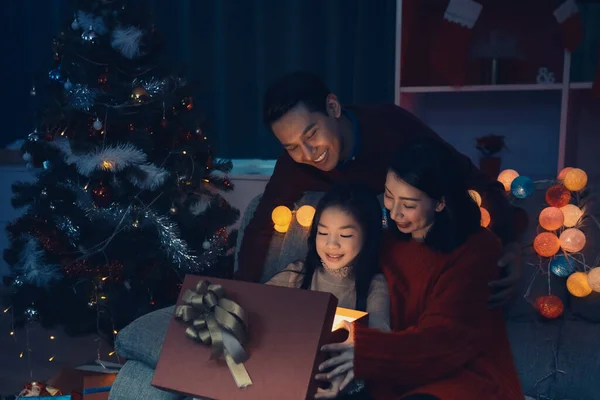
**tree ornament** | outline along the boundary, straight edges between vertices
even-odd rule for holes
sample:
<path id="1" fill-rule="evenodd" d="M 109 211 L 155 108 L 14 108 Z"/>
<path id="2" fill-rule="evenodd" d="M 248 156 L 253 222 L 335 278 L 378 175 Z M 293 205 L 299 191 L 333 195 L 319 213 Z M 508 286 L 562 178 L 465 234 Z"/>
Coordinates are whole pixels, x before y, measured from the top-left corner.
<path id="1" fill-rule="evenodd" d="M 42 189 L 40 193 L 41 197 L 46 197 L 48 193 L 47 194 L 47 189 L 43 188 L 45 189 Z"/>
<path id="2" fill-rule="evenodd" d="M 38 131 L 36 127 L 33 132 L 31 132 L 28 136 L 28 140 L 31 141 L 38 141 L 39 139 Z"/>
<path id="3" fill-rule="evenodd" d="M 211 243 L 208 241 L 204 241 L 202 245 L 203 249 L 205 250 L 209 250 L 211 247 Z"/>
<path id="4" fill-rule="evenodd" d="M 60 67 L 59 67 L 52 69 L 49 73 L 49 78 L 54 81 L 60 81 L 62 77 L 61 78 L 61 74 Z"/>
<path id="5" fill-rule="evenodd" d="M 168 122 L 163 116 L 163 118 L 160 123 L 161 127 L 164 129 L 168 126 Z"/>
<path id="6" fill-rule="evenodd" d="M 108 73 L 106 72 L 104 72 L 100 74 L 98 78 L 98 84 L 100 85 L 104 85 L 107 83 L 108 79 Z"/>
<path id="7" fill-rule="evenodd" d="M 189 111 L 190 110 L 193 108 L 193 100 L 191 96 L 185 96 L 181 101 L 182 106 L 187 110 Z"/>
<path id="8" fill-rule="evenodd" d="M 78 20 L 77 17 L 78 16 L 75 16 L 73 22 L 71 24 L 71 28 L 74 30 L 78 30 L 80 29 L 80 25 Z"/>
<path id="9" fill-rule="evenodd" d="M 564 305 L 562 301 L 559 297 L 552 295 L 538 297 L 536 301 L 536 307 L 539 313 L 544 317 L 550 319 L 554 319 L 560 317 L 563 313 L 564 309 Z"/>
<path id="10" fill-rule="evenodd" d="M 142 87 L 134 87 L 131 94 L 131 99 L 135 102 L 137 103 L 141 103 L 146 102 L 149 96 L 147 90 Z"/>
<path id="11" fill-rule="evenodd" d="M 67 79 L 64 84 L 63 86 L 66 91 L 70 91 L 71 90 L 73 85 L 72 84 L 69 79 Z"/>
<path id="12" fill-rule="evenodd" d="M 85 41 L 92 43 L 96 40 L 97 36 L 98 36 L 96 32 L 94 31 L 93 26 L 90 26 L 88 30 L 84 31 L 81 36 L 81 38 Z"/>
<path id="13" fill-rule="evenodd" d="M 103 208 L 107 207 L 112 203 L 113 199 L 112 189 L 107 185 L 106 186 L 102 181 L 91 190 L 93 201 L 94 199 L 94 204 L 98 207 Z"/>
<path id="14" fill-rule="evenodd" d="M 97 118 L 96 119 L 93 124 L 93 128 L 98 131 L 102 129 L 103 125 L 101 121 Z"/>

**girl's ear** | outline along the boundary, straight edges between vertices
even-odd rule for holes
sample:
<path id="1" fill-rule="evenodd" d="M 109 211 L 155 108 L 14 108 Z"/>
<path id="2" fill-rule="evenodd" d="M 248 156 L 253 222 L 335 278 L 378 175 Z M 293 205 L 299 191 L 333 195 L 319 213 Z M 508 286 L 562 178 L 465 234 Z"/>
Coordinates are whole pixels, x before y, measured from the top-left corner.
<path id="1" fill-rule="evenodd" d="M 441 212 L 445 207 L 445 200 L 442 196 L 442 198 L 437 204 L 435 210 L 437 212 Z"/>

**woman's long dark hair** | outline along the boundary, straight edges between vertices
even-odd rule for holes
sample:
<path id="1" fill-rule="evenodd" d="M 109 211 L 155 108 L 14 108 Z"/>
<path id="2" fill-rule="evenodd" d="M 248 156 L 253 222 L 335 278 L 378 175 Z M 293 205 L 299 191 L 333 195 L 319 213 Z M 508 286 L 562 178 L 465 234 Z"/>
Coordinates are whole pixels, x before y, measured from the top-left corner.
<path id="1" fill-rule="evenodd" d="M 481 230 L 481 216 L 479 208 L 468 192 L 469 188 L 464 166 L 456 155 L 455 151 L 449 145 L 434 139 L 420 139 L 403 146 L 395 152 L 389 166 L 389 171 L 394 173 L 399 179 L 420 190 L 436 201 L 444 201 L 445 205 L 444 209 L 436 214 L 433 224 L 425 236 L 425 244 L 435 250 L 444 253 L 448 253 L 464 244 L 471 235 Z M 401 233 L 395 224 L 390 228 L 396 230 L 401 238 L 409 239 L 411 235 Z"/>
<path id="2" fill-rule="evenodd" d="M 362 185 L 351 183 L 337 184 L 324 195 L 318 203 L 308 239 L 308 251 L 305 263 L 305 276 L 301 287 L 305 289 L 310 288 L 315 269 L 322 265 L 316 247 L 316 239 L 318 231 L 318 224 L 324 210 L 332 207 L 336 207 L 352 216 L 358 223 L 363 234 L 363 242 L 361 250 L 353 261 L 353 275 L 355 279 L 356 295 L 356 309 L 365 311 L 371 282 L 374 275 L 380 271 L 379 259 L 382 231 L 382 216 L 381 207 L 374 193 Z"/>

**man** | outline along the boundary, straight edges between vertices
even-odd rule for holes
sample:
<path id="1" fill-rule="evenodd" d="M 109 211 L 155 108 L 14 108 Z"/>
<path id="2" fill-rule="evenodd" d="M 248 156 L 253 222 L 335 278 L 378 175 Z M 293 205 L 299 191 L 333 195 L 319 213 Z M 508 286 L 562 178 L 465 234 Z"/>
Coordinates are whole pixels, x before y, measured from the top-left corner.
<path id="1" fill-rule="evenodd" d="M 431 137 L 443 141 L 435 132 L 409 112 L 395 105 L 363 106 L 350 106 L 342 107 L 337 98 L 316 75 L 306 72 L 297 72 L 282 77 L 267 90 L 264 100 L 264 122 L 271 129 L 286 151 L 278 159 L 271 178 L 252 219 L 246 228 L 239 254 L 239 269 L 236 273 L 236 278 L 255 282 L 260 280 L 273 231 L 270 214 L 276 206 L 283 205 L 290 207 L 307 191 L 327 191 L 333 183 L 343 181 L 359 181 L 370 187 L 378 194 L 383 192 L 389 157 L 396 148 L 413 139 L 421 137 Z M 456 151 L 456 161 L 472 179 L 472 188 L 482 194 L 484 201 L 483 206 L 490 211 L 492 223 L 490 227 L 502 240 L 506 251 L 498 266 L 506 268 L 506 277 L 490 284 L 498 289 L 490 299 L 492 305 L 502 304 L 511 298 L 520 275 L 520 250 L 517 244 L 513 210 L 505 197 L 502 186 L 499 182 L 490 180 L 473 165 L 469 158 Z"/>

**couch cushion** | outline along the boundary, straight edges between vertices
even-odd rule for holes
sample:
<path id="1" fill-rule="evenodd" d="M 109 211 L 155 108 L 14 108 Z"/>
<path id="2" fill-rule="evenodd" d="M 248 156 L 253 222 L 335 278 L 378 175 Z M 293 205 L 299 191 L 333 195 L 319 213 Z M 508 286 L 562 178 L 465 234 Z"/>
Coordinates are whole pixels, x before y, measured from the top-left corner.
<path id="1" fill-rule="evenodd" d="M 115 344 L 115 348 L 118 354 L 129 360 L 141 361 L 153 369 L 156 367 L 164 339 L 170 322 L 174 312 L 174 306 L 170 306 L 150 313 L 138 318 L 118 333 Z"/>
<path id="2" fill-rule="evenodd" d="M 565 323 L 560 335 L 557 356 L 557 369 L 561 371 L 555 375 L 555 385 L 552 398 L 561 399 L 596 400 L 600 398 L 600 357 L 598 353 L 598 343 L 600 339 L 600 324 L 579 320 L 570 320 Z"/>
<path id="3" fill-rule="evenodd" d="M 109 396 L 109 400 L 137 400 L 141 399 L 156 400 L 172 400 L 185 398 L 175 393 L 164 391 L 154 387 L 151 384 L 154 372 L 154 368 L 148 366 L 141 362 L 133 360 L 127 361 L 118 374 L 112 386 Z"/>
<path id="4" fill-rule="evenodd" d="M 553 376 L 544 379 L 554 371 L 556 353 L 561 329 L 562 321 L 550 321 L 542 323 L 532 322 L 520 322 L 508 321 L 507 329 L 515 364 L 517 368 L 524 394 L 537 398 L 554 398 L 552 391 Z"/>

